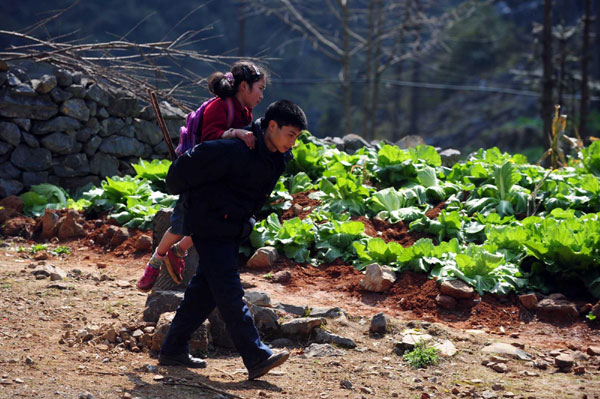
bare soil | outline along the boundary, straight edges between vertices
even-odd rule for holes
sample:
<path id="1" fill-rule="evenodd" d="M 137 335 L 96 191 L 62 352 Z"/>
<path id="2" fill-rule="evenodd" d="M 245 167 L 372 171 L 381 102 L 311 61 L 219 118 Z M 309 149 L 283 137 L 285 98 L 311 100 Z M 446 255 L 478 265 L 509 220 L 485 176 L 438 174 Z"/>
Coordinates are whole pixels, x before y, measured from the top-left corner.
<path id="1" fill-rule="evenodd" d="M 36 242 L 16 237 L 2 239 L 0 250 L 0 398 L 217 398 L 232 397 L 255 398 L 490 398 L 600 398 L 600 357 L 585 354 L 589 347 L 600 346 L 599 326 L 582 318 L 573 324 L 562 326 L 539 322 L 522 308 L 514 295 L 503 297 L 488 296 L 478 297 L 475 306 L 449 311 L 439 308 L 434 300 L 440 290 L 436 282 L 416 273 L 404 273 L 388 292 L 380 294 L 362 291 L 358 285 L 363 275 L 351 266 L 338 262 L 319 268 L 298 264 L 286 259 L 278 261 L 271 270 L 255 271 L 241 268 L 241 276 L 245 283 L 269 294 L 272 301 L 311 307 L 341 307 L 348 316 L 343 320 L 329 321 L 326 327 L 329 331 L 355 340 L 357 349 L 345 349 L 342 356 L 311 358 L 305 355 L 307 341 L 295 349 L 289 361 L 257 381 L 249 381 L 237 353 L 216 349 L 207 353 L 208 369 L 192 370 L 158 366 L 156 359 L 147 352 L 136 353 L 121 347 L 112 348 L 89 341 L 71 346 L 61 343 L 66 334 L 91 326 L 122 326 L 141 317 L 147 295 L 135 290 L 135 284 L 150 253 L 135 251 L 135 239 L 145 232 L 131 230 L 131 237 L 115 248 L 97 240 L 108 227 L 107 220 L 86 221 L 87 238 L 64 243 L 50 242 L 48 248 L 65 245 L 72 251 L 67 255 L 48 254 L 48 259 L 36 260 L 29 250 Z M 414 328 L 451 341 L 459 351 L 453 357 L 441 357 L 439 364 L 423 369 L 413 369 L 393 349 L 405 328 Z M 490 342 L 505 342 L 521 346 L 539 364 L 547 364 L 546 369 L 541 369 L 532 362 L 507 358 L 507 372 L 498 372 L 481 364 L 491 357 L 480 351 Z M 403 224 L 389 225 L 360 218 L 365 224 L 367 234 L 410 245 L 421 236 L 411 234 Z M 70 273 L 64 280 L 37 279 L 30 271 L 41 264 L 52 264 Z M 377 337 L 368 332 L 372 316 L 382 311 L 391 318 L 391 327 L 386 335 Z M 566 373 L 553 365 L 558 351 L 575 356 L 576 366 Z M 273 283 L 265 274 L 287 269 L 292 276 L 288 284 Z M 308 200 L 302 206 L 307 208 L 316 205 Z"/>

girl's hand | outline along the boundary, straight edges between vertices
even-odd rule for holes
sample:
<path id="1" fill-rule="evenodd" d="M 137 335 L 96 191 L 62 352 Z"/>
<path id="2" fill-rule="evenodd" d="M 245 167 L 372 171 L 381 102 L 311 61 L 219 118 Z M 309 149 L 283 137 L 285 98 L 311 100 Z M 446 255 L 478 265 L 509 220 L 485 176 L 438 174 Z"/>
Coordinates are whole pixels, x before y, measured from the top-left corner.
<path id="1" fill-rule="evenodd" d="M 254 134 L 250 131 L 245 130 L 241 129 L 235 129 L 234 132 L 234 137 L 236 137 L 240 139 L 245 142 L 245 143 L 250 149 L 254 149 L 255 143 L 255 138 Z"/>

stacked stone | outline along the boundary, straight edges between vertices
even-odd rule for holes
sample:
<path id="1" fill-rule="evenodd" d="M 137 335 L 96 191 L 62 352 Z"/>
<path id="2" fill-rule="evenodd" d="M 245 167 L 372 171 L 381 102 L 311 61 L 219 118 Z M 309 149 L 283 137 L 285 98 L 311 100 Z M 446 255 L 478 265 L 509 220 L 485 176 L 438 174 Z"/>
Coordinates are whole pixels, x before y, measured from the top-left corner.
<path id="1" fill-rule="evenodd" d="M 141 103 L 132 94 L 122 90 L 110 90 L 98 79 L 64 69 L 58 69 L 45 64 L 35 64 L 29 76 L 24 70 L 0 60 L 0 198 L 20 193 L 35 184 L 50 183 L 69 189 L 75 189 L 89 183 L 98 185 L 103 178 L 117 175 L 134 174 L 131 164 L 143 159 L 167 159 L 167 148 L 150 106 Z M 161 109 L 172 138 L 177 139 L 180 126 L 185 122 L 185 112 L 162 102 Z"/>

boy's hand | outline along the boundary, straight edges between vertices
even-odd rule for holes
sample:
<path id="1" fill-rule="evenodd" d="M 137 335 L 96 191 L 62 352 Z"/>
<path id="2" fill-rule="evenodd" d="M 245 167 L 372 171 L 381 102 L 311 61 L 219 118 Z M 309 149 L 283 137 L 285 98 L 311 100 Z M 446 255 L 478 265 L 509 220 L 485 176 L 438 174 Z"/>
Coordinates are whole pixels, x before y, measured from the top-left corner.
<path id="1" fill-rule="evenodd" d="M 245 143 L 250 149 L 254 149 L 255 143 L 255 138 L 254 134 L 250 131 L 245 130 L 241 129 L 235 129 L 234 132 L 234 137 L 236 137 L 240 139 L 245 142 Z"/>

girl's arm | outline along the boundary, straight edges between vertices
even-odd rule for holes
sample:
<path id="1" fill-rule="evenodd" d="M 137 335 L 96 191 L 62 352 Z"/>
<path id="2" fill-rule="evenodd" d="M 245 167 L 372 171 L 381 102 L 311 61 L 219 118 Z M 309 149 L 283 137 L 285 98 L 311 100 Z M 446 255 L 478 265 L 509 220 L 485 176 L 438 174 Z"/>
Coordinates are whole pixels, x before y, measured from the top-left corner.
<path id="1" fill-rule="evenodd" d="M 253 149 L 255 144 L 255 138 L 254 134 L 250 131 L 243 129 L 236 129 L 230 128 L 222 134 L 221 138 L 227 139 L 234 138 L 238 138 L 242 140 L 249 147 L 247 148 Z"/>

